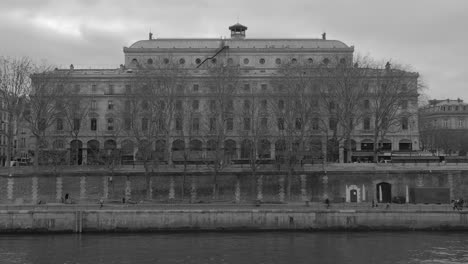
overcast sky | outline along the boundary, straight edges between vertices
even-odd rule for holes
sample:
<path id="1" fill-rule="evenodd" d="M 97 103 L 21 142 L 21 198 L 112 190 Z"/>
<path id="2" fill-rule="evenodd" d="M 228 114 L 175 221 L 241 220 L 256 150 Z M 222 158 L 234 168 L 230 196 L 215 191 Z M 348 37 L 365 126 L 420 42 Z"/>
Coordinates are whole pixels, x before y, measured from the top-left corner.
<path id="1" fill-rule="evenodd" d="M 320 38 L 322 32 L 327 32 L 327 38 L 340 40 L 349 45 L 354 45 L 356 53 L 370 56 L 379 61 L 391 60 L 395 63 L 409 65 L 421 75 L 421 79 L 427 86 L 426 93 L 432 98 L 461 98 L 468 102 L 468 44 L 468 0 L 393 0 L 389 1 L 367 0 L 333 0 L 315 1 L 311 0 L 289 1 L 264 0 L 260 1 L 248 0 L 223 1 L 219 0 L 174 0 L 170 1 L 148 0 L 130 1 L 98 0 L 67 1 L 63 0 L 0 0 L 0 56 L 27 56 L 64 67 L 73 64 L 83 66 L 115 68 L 124 61 L 122 48 L 140 39 L 147 39 L 150 27 L 155 37 L 169 38 L 230 36 L 228 27 L 238 21 L 248 27 L 247 37 L 256 38 Z"/>

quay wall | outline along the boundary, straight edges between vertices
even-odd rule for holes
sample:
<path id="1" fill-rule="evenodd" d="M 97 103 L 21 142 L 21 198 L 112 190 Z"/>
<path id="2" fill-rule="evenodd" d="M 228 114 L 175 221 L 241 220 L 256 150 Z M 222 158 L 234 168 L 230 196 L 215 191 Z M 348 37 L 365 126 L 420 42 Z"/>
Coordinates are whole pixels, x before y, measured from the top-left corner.
<path id="1" fill-rule="evenodd" d="M 132 232 L 155 231 L 231 231 L 254 230 L 392 230 L 468 230 L 468 212 L 450 211 L 394 211 L 390 210 L 380 211 L 364 210 L 360 211 L 348 210 L 322 210 L 314 211 L 308 210 L 261 209 L 197 210 L 72 210 L 49 210 L 45 211 L 29 210 L 0 210 L 0 233 L 25 232 L 64 232 L 71 233 L 94 232 Z"/>

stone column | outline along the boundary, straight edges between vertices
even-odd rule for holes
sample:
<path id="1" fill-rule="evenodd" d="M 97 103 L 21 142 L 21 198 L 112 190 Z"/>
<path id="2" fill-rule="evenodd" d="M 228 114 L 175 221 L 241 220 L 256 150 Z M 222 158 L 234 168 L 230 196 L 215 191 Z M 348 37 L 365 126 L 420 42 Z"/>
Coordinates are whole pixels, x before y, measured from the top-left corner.
<path id="1" fill-rule="evenodd" d="M 325 174 L 322 176 L 323 192 L 323 198 L 324 200 L 328 198 L 328 178 L 327 174 Z"/>
<path id="2" fill-rule="evenodd" d="M 365 202 L 366 200 L 366 191 L 364 183 L 362 186 L 362 201 Z"/>
<path id="3" fill-rule="evenodd" d="M 37 176 L 33 176 L 32 179 L 32 193 L 31 191 L 32 195 L 32 202 L 33 204 L 37 204 L 38 202 L 38 178 Z"/>
<path id="4" fill-rule="evenodd" d="M 455 199 L 454 196 L 455 198 L 454 191 L 454 187 L 453 174 L 452 172 L 448 172 L 448 183 L 450 195 L 450 201 L 454 200 Z"/>
<path id="5" fill-rule="evenodd" d="M 348 189 L 348 185 L 345 185 L 345 200 L 348 204 L 350 201 L 350 190 Z"/>
<path id="6" fill-rule="evenodd" d="M 131 199 L 131 184 L 130 177 L 128 176 L 126 177 L 125 188 L 125 200 L 128 201 Z"/>
<path id="7" fill-rule="evenodd" d="M 191 188 L 190 195 L 191 193 L 190 199 L 191 203 L 195 203 L 197 198 L 197 188 L 196 183 L 195 176 L 192 176 L 191 179 Z"/>
<path id="8" fill-rule="evenodd" d="M 109 197 L 109 180 L 108 176 L 101 177 L 103 178 L 103 197 L 104 199 L 108 199 Z"/>
<path id="9" fill-rule="evenodd" d="M 13 178 L 10 176 L 7 180 L 7 198 L 9 201 L 13 201 L 13 197 L 14 183 L 14 178 Z"/>
<path id="10" fill-rule="evenodd" d="M 82 200 L 86 198 L 86 176 L 81 176 L 80 179 L 80 199 Z"/>
<path id="11" fill-rule="evenodd" d="M 257 199 L 258 201 L 262 201 L 263 199 L 263 177 L 261 174 L 259 177 L 258 175 L 257 184 Z"/>
<path id="12" fill-rule="evenodd" d="M 407 184 L 405 187 L 405 202 L 408 203 L 409 203 L 409 188 Z"/>
<path id="13" fill-rule="evenodd" d="M 63 177 L 59 176 L 57 177 L 56 178 L 56 201 L 58 202 L 62 202 L 63 194 L 63 183 L 62 178 Z"/>
<path id="14" fill-rule="evenodd" d="M 170 176 L 169 189 L 168 199 L 170 200 L 174 200 L 175 198 L 175 184 L 174 177 L 172 176 Z"/>
<path id="15" fill-rule="evenodd" d="M 300 175 L 301 183 L 301 197 L 303 202 L 309 201 L 308 200 L 307 195 L 307 178 L 305 174 L 301 174 L 303 175 Z"/>
<path id="16" fill-rule="evenodd" d="M 281 203 L 285 202 L 285 179 L 284 175 L 280 175 L 278 181 L 279 179 L 279 200 Z"/>
<path id="17" fill-rule="evenodd" d="M 236 203 L 240 203 L 241 196 L 241 192 L 240 177 L 238 174 L 236 178 L 235 191 L 235 201 Z"/>

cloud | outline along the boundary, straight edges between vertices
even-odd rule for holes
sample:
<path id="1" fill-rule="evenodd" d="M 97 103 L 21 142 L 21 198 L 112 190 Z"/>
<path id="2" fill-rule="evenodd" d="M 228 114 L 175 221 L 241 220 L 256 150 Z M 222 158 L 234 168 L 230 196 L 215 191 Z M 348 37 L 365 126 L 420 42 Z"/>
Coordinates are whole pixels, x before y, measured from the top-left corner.
<path id="1" fill-rule="evenodd" d="M 44 58 L 57 65 L 81 64 L 88 65 L 118 65 L 123 62 L 122 47 L 141 39 L 146 39 L 150 27 L 156 37 L 212 37 L 229 36 L 228 26 L 238 22 L 248 26 L 247 37 L 256 38 L 317 38 L 326 30 L 328 38 L 340 40 L 355 47 L 356 53 L 369 54 L 377 60 L 389 59 L 404 64 L 409 64 L 420 73 L 429 88 L 428 92 L 430 97 L 461 97 L 468 100 L 468 77 L 465 64 L 468 59 L 465 50 L 468 37 L 464 28 L 468 23 L 466 13 L 468 2 L 463 0 L 442 1 L 434 0 L 420 0 L 410 1 L 400 0 L 386 1 L 364 0 L 357 1 L 337 0 L 307 1 L 239 0 L 232 2 L 209 0 L 184 0 L 162 1 L 147 0 L 133 1 L 101 0 L 62 1 L 58 0 L 1 0 L 0 32 L 2 39 L 0 54 L 14 56 L 26 55 L 39 60 Z"/>

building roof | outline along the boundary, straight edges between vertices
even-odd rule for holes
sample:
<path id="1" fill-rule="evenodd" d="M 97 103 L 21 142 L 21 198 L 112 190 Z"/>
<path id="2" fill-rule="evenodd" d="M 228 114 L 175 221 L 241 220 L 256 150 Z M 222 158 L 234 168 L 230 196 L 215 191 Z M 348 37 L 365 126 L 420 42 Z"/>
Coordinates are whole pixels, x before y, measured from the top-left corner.
<path id="1" fill-rule="evenodd" d="M 173 49 L 181 48 L 185 49 L 189 48 L 202 49 L 215 49 L 220 47 L 223 43 L 231 48 L 283 48 L 326 49 L 348 49 L 350 47 L 340 41 L 336 40 L 310 39 L 218 39 L 211 39 L 207 38 L 203 39 L 185 39 L 181 38 L 179 39 L 163 39 L 141 40 L 136 42 L 129 47 L 131 49 L 168 49 L 175 48 Z"/>
<path id="2" fill-rule="evenodd" d="M 239 23 L 237 23 L 229 27 L 229 30 L 233 30 L 238 29 L 243 30 L 247 30 L 247 27 Z"/>

